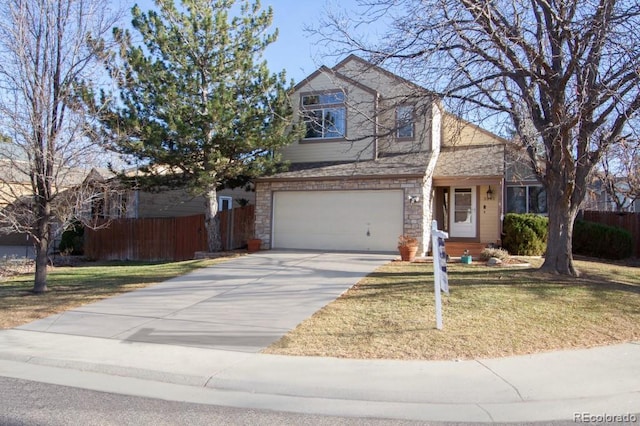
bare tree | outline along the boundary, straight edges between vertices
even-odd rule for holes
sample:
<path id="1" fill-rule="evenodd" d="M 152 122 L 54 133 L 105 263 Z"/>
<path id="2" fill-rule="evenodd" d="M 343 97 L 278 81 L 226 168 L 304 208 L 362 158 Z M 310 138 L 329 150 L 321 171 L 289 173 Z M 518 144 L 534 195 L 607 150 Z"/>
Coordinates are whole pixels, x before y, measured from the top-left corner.
<path id="1" fill-rule="evenodd" d="M 640 3 L 634 0 L 507 0 L 486 1 L 464 0 L 360 0 L 361 15 L 330 13 L 316 31 L 335 52 L 360 52 L 373 62 L 397 69 L 398 73 L 431 89 L 468 118 L 494 123 L 503 118 L 516 130 L 517 140 L 527 151 L 529 164 L 547 191 L 549 214 L 549 236 L 543 271 L 577 276 L 571 252 L 573 224 L 594 168 L 608 148 L 625 140 L 639 140 L 632 136 L 640 102 L 640 36 L 637 30 L 640 20 Z M 384 33 L 372 38 L 369 29 L 381 32 L 379 23 L 388 24 Z"/>
<path id="2" fill-rule="evenodd" d="M 63 223 L 85 202 L 90 200 L 95 194 L 87 195 L 84 178 L 97 154 L 96 146 L 89 142 L 87 116 L 78 101 L 78 90 L 96 83 L 101 69 L 95 50 L 91 49 L 89 41 L 103 38 L 116 21 L 117 14 L 111 13 L 106 3 L 98 0 L 4 0 L 0 7 L 0 130 L 10 142 L 6 144 L 2 157 L 4 172 L 0 179 L 3 213 L 0 219 L 14 231 L 28 233 L 36 243 L 36 270 L 33 290 L 38 294 L 47 290 L 47 258 L 52 239 L 52 223 Z M 75 188 L 76 195 L 68 196 L 70 188 Z"/>
<path id="3" fill-rule="evenodd" d="M 597 177 L 601 182 L 604 190 L 608 197 L 616 205 L 616 211 L 621 212 L 628 211 L 640 197 L 640 145 L 635 141 L 629 141 L 625 140 L 620 143 L 613 146 L 602 158 L 599 165 L 597 173 Z"/>

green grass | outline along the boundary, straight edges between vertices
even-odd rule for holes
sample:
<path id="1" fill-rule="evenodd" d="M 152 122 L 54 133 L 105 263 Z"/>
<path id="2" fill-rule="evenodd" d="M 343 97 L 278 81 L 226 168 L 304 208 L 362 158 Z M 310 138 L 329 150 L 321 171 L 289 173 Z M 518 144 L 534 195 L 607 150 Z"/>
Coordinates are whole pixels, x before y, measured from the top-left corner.
<path id="1" fill-rule="evenodd" d="M 163 281 L 221 261 L 221 259 L 214 260 L 196 260 L 180 262 L 162 263 L 110 262 L 95 264 L 89 263 L 73 267 L 56 267 L 51 269 L 48 275 L 48 291 L 40 295 L 32 294 L 33 274 L 24 274 L 8 278 L 0 282 L 0 328 L 10 328 L 56 313 L 111 296 Z"/>
<path id="2" fill-rule="evenodd" d="M 337 300 L 320 311 L 267 350 L 267 353 L 364 358 L 415 359 L 466 359 L 496 357 L 568 348 L 581 348 L 640 339 L 640 272 L 638 268 L 587 261 L 577 261 L 575 265 L 585 273 L 581 279 L 567 279 L 541 274 L 533 268 L 523 269 L 454 264 L 449 265 L 450 296 L 443 296 L 444 330 L 436 330 L 433 285 L 432 264 L 396 262 L 383 266 Z"/>

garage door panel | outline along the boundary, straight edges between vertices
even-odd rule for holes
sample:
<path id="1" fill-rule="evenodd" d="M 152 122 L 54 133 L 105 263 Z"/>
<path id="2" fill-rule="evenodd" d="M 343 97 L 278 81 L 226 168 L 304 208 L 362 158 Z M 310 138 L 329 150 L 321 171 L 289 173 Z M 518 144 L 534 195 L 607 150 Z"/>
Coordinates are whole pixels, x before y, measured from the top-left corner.
<path id="1" fill-rule="evenodd" d="M 395 251 L 397 238 L 402 233 L 403 213 L 403 192 L 399 190 L 387 190 L 383 191 L 306 191 L 274 192 L 274 222 L 273 248 L 381 251 Z"/>

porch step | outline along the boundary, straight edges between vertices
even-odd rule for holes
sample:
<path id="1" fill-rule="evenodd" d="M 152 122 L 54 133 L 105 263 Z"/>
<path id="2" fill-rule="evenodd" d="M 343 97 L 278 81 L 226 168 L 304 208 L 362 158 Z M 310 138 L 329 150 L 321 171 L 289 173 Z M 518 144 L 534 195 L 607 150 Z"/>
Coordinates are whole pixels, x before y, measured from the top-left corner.
<path id="1" fill-rule="evenodd" d="M 445 239 L 445 249 L 447 254 L 452 257 L 459 257 L 463 255 L 466 249 L 469 253 L 473 258 L 478 258 L 483 250 L 487 245 L 486 243 L 472 242 L 466 242 L 446 241 Z"/>

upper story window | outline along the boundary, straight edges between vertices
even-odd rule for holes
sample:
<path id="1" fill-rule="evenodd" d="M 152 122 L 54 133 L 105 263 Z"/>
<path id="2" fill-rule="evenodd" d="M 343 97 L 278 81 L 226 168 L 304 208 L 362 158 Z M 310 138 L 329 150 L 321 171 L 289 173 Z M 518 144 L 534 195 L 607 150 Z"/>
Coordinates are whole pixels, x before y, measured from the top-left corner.
<path id="1" fill-rule="evenodd" d="M 403 105 L 396 108 L 396 119 L 397 139 L 408 139 L 414 137 L 414 124 L 415 120 L 414 113 L 414 107 L 411 105 Z"/>
<path id="2" fill-rule="evenodd" d="M 548 213 L 546 192 L 541 185 L 527 185 L 525 186 L 508 186 L 506 191 L 507 199 L 507 213 L 527 213 L 546 214 Z"/>
<path id="3" fill-rule="evenodd" d="M 301 100 L 302 106 L 302 112 L 306 127 L 305 139 L 319 139 L 344 138 L 346 135 L 346 118 L 345 95 L 343 91 L 337 91 L 318 94 L 303 95 Z"/>

